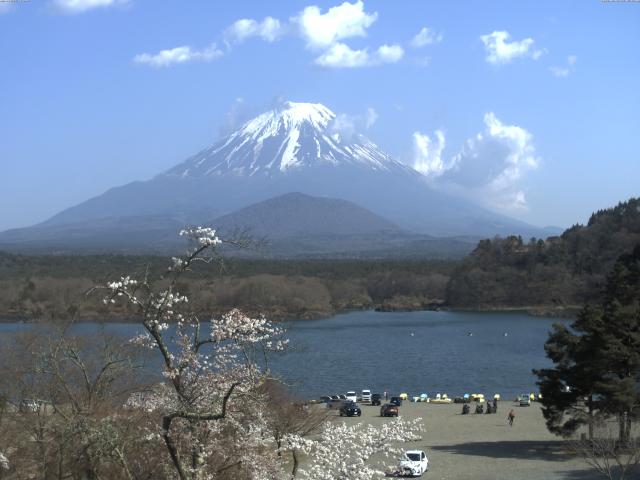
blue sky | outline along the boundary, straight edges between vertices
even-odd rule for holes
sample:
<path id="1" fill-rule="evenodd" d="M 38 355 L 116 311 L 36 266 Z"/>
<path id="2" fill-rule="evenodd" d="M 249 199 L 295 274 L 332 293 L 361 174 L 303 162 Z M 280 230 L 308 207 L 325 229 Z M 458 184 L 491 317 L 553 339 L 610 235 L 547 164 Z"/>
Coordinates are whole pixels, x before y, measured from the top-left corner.
<path id="1" fill-rule="evenodd" d="M 236 1 L 232 2 L 135 0 L 35 0 L 0 4 L 0 162 L 2 176 L 0 194 L 0 229 L 30 225 L 114 186 L 148 178 L 184 160 L 251 115 L 268 108 L 280 99 L 323 103 L 350 122 L 395 157 L 424 171 L 431 184 L 533 224 L 566 226 L 587 220 L 589 213 L 640 193 L 640 158 L 637 147 L 640 136 L 640 2 L 564 1 L 497 2 L 375 1 Z"/>

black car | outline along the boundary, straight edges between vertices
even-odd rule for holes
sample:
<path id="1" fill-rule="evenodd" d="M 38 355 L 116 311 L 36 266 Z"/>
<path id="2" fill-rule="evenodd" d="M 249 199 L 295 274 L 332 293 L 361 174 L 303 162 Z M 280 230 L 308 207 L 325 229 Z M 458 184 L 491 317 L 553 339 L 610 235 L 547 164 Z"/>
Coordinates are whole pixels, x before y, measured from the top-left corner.
<path id="1" fill-rule="evenodd" d="M 382 398 L 381 394 L 377 393 L 375 393 L 371 395 L 371 405 L 373 406 L 377 406 L 381 405 L 381 398 Z"/>
<path id="2" fill-rule="evenodd" d="M 395 396 L 390 398 L 390 403 L 397 406 L 401 406 L 402 405 L 402 401 L 401 397 Z"/>
<path id="3" fill-rule="evenodd" d="M 359 406 L 355 403 L 353 402 L 347 402 L 349 403 L 345 403 L 340 409 L 339 412 L 340 416 L 349 416 L 347 417 L 356 416 L 361 416 L 361 410 Z"/>
<path id="4" fill-rule="evenodd" d="M 393 404 L 385 404 L 381 407 L 380 412 L 380 416 L 383 417 L 388 417 L 393 416 L 398 417 L 399 413 L 399 409 L 397 405 Z"/>

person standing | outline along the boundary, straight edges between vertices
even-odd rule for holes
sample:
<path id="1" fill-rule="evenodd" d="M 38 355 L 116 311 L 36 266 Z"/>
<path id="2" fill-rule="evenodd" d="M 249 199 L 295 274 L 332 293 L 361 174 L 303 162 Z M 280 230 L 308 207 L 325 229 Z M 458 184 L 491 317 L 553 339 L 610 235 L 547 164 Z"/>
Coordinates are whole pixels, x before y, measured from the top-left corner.
<path id="1" fill-rule="evenodd" d="M 514 410 L 512 408 L 508 414 L 509 425 L 512 427 L 514 422 L 515 416 Z"/>

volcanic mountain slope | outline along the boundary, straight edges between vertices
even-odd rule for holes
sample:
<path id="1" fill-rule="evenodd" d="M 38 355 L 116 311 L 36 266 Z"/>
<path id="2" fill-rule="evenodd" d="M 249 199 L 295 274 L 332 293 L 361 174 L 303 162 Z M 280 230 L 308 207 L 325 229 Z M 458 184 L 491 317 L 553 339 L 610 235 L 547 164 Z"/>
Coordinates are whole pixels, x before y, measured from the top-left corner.
<path id="1" fill-rule="evenodd" d="M 490 236 L 516 233 L 526 236 L 540 236 L 546 233 L 539 229 L 478 207 L 466 201 L 447 196 L 430 188 L 421 174 L 389 156 L 364 135 L 356 134 L 344 138 L 336 127 L 335 114 L 321 104 L 287 102 L 279 107 L 257 116 L 229 135 L 169 170 L 147 181 L 140 181 L 111 189 L 103 194 L 61 212 L 45 222 L 34 227 L 0 233 L 0 244 L 26 242 L 35 245 L 45 236 L 50 244 L 82 243 L 82 237 L 103 231 L 109 225 L 109 235 L 117 237 L 119 245 L 125 245 L 132 232 L 139 237 L 143 226 L 148 224 L 153 231 L 154 219 L 162 219 L 163 224 L 201 224 L 249 205 L 291 192 L 350 201 L 385 218 L 405 231 L 436 236 Z"/>
<path id="2" fill-rule="evenodd" d="M 296 192 L 272 198 L 249 206 L 209 222 L 222 232 L 245 231 L 257 237 L 265 237 L 273 240 L 296 237 L 359 235 L 371 235 L 377 237 L 382 234 L 403 234 L 400 228 L 391 222 L 351 202 L 335 199 L 314 197 Z"/>

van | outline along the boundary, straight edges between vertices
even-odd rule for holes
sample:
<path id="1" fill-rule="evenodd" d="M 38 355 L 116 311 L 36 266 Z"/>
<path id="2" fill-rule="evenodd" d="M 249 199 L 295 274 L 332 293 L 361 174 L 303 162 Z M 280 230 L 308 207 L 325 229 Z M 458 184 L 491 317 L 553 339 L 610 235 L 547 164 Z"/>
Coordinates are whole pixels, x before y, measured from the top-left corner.
<path id="1" fill-rule="evenodd" d="M 363 389 L 365 390 L 362 390 L 362 402 L 367 402 L 367 403 L 371 402 L 371 391 L 367 389 Z"/>

